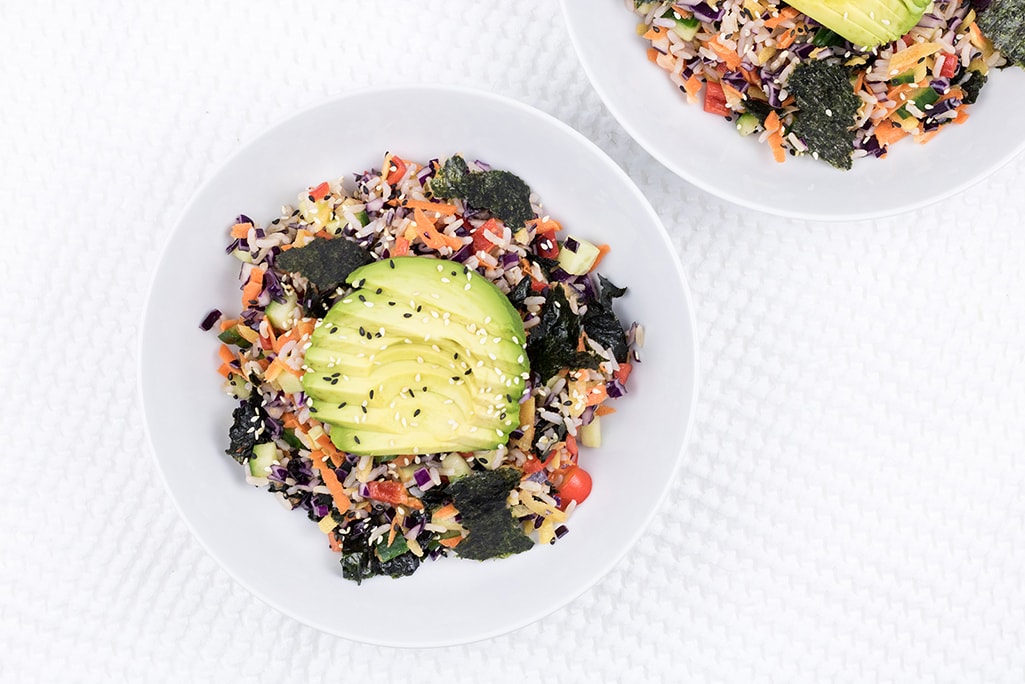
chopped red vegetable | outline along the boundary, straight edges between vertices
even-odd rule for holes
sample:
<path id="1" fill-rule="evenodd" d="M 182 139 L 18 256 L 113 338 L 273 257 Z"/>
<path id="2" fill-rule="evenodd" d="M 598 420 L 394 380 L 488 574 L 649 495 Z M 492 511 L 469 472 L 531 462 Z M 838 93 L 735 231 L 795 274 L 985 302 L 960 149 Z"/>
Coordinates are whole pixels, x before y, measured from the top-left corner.
<path id="1" fill-rule="evenodd" d="M 323 200 L 330 192 L 330 187 L 328 182 L 322 182 L 310 191 L 309 196 L 315 201 Z"/>
<path id="2" fill-rule="evenodd" d="M 722 87 L 718 82 L 709 81 L 705 83 L 704 111 L 723 116 L 730 116 L 732 112 L 726 107 L 726 98 Z"/>
<path id="3" fill-rule="evenodd" d="M 396 156 L 391 156 L 389 162 L 389 167 L 387 170 L 386 181 L 389 185 L 393 185 L 401 180 L 405 174 L 407 169 L 406 163 L 400 158 Z"/>

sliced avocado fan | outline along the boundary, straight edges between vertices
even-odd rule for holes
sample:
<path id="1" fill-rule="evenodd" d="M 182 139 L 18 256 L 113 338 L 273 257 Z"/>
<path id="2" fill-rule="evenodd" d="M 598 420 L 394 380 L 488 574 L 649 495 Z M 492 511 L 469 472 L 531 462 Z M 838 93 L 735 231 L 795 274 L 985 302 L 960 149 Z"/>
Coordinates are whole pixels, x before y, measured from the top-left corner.
<path id="1" fill-rule="evenodd" d="M 900 38 L 913 28 L 921 19 L 932 0 L 787 0 L 788 4 L 846 39 L 857 47 L 871 48 Z"/>
<path id="2" fill-rule="evenodd" d="M 503 292 L 476 272 L 456 262 L 410 255 L 376 262 L 354 270 L 346 280 L 357 289 L 334 305 L 317 326 L 306 354 L 302 383 L 315 418 L 330 425 L 331 442 L 340 449 L 353 454 L 379 456 L 489 450 L 504 444 L 519 422 L 519 403 L 529 371 L 522 320 Z"/>

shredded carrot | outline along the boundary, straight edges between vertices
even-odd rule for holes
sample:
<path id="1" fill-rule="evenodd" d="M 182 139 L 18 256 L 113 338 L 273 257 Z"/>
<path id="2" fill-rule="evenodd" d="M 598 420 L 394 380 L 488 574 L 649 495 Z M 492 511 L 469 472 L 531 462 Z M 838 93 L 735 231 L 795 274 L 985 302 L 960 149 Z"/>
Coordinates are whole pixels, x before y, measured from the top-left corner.
<path id="1" fill-rule="evenodd" d="M 222 361 L 229 364 L 235 361 L 236 359 L 235 353 L 231 349 L 231 348 L 224 344 L 221 344 L 218 351 L 219 356 Z"/>
<path id="2" fill-rule="evenodd" d="M 456 206 L 448 203 L 440 203 L 411 199 L 407 199 L 402 202 L 402 206 L 411 209 L 420 209 L 424 211 L 430 211 L 445 215 L 450 215 L 454 214 L 458 211 Z"/>
<path id="3" fill-rule="evenodd" d="M 939 129 L 934 129 L 934 130 L 919 134 L 915 135 L 914 138 L 915 142 L 919 144 L 924 144 L 930 141 L 934 137 L 939 133 Z"/>
<path id="4" fill-rule="evenodd" d="M 788 6 L 780 10 L 778 14 L 767 19 L 762 24 L 767 28 L 774 29 L 787 20 L 796 17 L 798 13 L 794 8 Z"/>
<path id="5" fill-rule="evenodd" d="M 646 52 L 647 59 L 652 62 L 656 62 L 661 53 L 654 48 L 648 48 Z"/>
<path id="6" fill-rule="evenodd" d="M 264 269 L 255 266 L 251 271 L 249 279 L 242 291 L 242 304 L 244 308 L 252 306 L 258 298 L 263 288 Z"/>
<path id="7" fill-rule="evenodd" d="M 887 69 L 890 76 L 895 76 L 903 73 L 914 67 L 918 61 L 941 50 L 943 46 L 937 42 L 928 42 L 924 43 L 917 43 L 901 51 L 894 54 L 890 59 Z"/>
<path id="8" fill-rule="evenodd" d="M 233 238 L 243 238 L 247 237 L 249 230 L 254 226 L 250 223 L 246 222 L 241 222 L 235 224 L 231 229 L 230 233 Z"/>
<path id="9" fill-rule="evenodd" d="M 597 246 L 598 250 L 598 254 L 595 259 L 592 265 L 590 270 L 594 271 L 605 257 L 611 250 L 610 246 L 607 244 L 601 244 Z"/>
<path id="10" fill-rule="evenodd" d="M 457 546 L 463 540 L 463 536 L 454 536 L 448 538 L 440 539 L 438 540 L 439 544 L 449 548 L 453 548 Z"/>
<path id="11" fill-rule="evenodd" d="M 225 363 L 222 363 L 218 369 L 218 373 L 224 377 L 229 378 L 232 374 L 238 371 Z"/>
<path id="12" fill-rule="evenodd" d="M 957 111 L 957 116 L 953 119 L 953 123 L 958 124 L 962 124 L 966 122 L 970 116 L 966 108 L 962 106 Z"/>
<path id="13" fill-rule="evenodd" d="M 781 126 L 780 118 L 776 110 L 772 110 L 766 117 L 763 124 L 766 130 L 770 132 L 775 132 L 780 130 Z"/>
<path id="14" fill-rule="evenodd" d="M 282 374 L 285 365 L 279 358 L 275 358 L 270 364 L 264 374 L 264 379 L 269 382 L 272 382 Z"/>
<path id="15" fill-rule="evenodd" d="M 333 469 L 328 466 L 323 460 L 327 455 L 318 450 L 311 453 L 311 459 L 314 466 L 320 473 L 321 478 L 331 494 L 336 507 L 342 514 L 351 506 L 351 502 L 345 493 L 343 485 L 339 481 Z"/>
<path id="16" fill-rule="evenodd" d="M 221 321 L 220 326 L 220 330 L 223 332 L 234 326 L 238 323 L 238 319 L 226 319 Z"/>
<path id="17" fill-rule="evenodd" d="M 454 250 L 457 250 L 462 247 L 462 241 L 457 237 L 447 235 L 438 231 L 432 220 L 427 217 L 423 210 L 416 208 L 414 211 L 414 218 L 417 228 L 418 233 L 428 247 L 436 249 L 447 246 Z"/>
<path id="18" fill-rule="evenodd" d="M 895 125 L 888 119 L 884 119 L 877 123 L 875 130 L 875 136 L 880 145 L 886 147 L 906 136 L 907 132 Z"/>
<path id="19" fill-rule="evenodd" d="M 856 93 L 860 91 L 863 87 L 865 82 L 865 70 L 859 70 L 854 86 L 854 92 Z"/>
<path id="20" fill-rule="evenodd" d="M 332 551 L 337 553 L 342 551 L 342 543 L 340 542 L 335 534 L 331 533 L 332 534 L 328 534 L 329 546 Z"/>
<path id="21" fill-rule="evenodd" d="M 766 138 L 771 148 L 774 160 L 778 163 L 783 163 L 786 159 L 786 152 L 783 146 L 783 139 L 781 134 L 778 130 L 773 132 Z"/>
<path id="22" fill-rule="evenodd" d="M 594 413 L 596 416 L 600 416 L 609 415 L 615 413 L 617 409 L 603 404 L 596 407 Z"/>
<path id="23" fill-rule="evenodd" d="M 651 40 L 652 41 L 661 38 L 665 30 L 659 26 L 651 26 L 647 31 L 642 37 L 647 40 Z"/>
<path id="24" fill-rule="evenodd" d="M 780 49 L 785 49 L 792 45 L 796 39 L 796 32 L 792 27 L 782 33 L 777 40 L 776 45 Z"/>
<path id="25" fill-rule="evenodd" d="M 403 256 L 409 253 L 410 244 L 409 240 L 402 236 L 396 237 L 394 249 L 390 252 L 392 256 Z"/>
<path id="26" fill-rule="evenodd" d="M 625 385 L 632 371 L 632 364 L 627 362 L 619 364 L 619 369 L 615 372 L 615 377 L 620 383 Z"/>
<path id="27" fill-rule="evenodd" d="M 284 428 L 294 429 L 299 427 L 299 423 L 295 415 L 291 412 L 287 412 L 282 415 L 282 423 Z"/>
<path id="28" fill-rule="evenodd" d="M 886 94 L 886 98 L 891 101 L 898 102 L 902 102 L 907 98 L 902 99 L 900 95 L 906 95 L 913 87 L 909 84 L 901 84 L 891 88 Z"/>
<path id="29" fill-rule="evenodd" d="M 450 503 L 436 510 L 432 515 L 432 521 L 442 520 L 453 517 L 459 512 L 452 503 Z"/>
<path id="30" fill-rule="evenodd" d="M 561 224 L 557 221 L 549 217 L 543 217 L 539 219 L 533 219 L 527 222 L 528 225 L 534 225 L 536 233 L 541 234 L 547 234 L 552 235 L 562 229 Z"/>
<path id="31" fill-rule="evenodd" d="M 700 93 L 702 86 L 702 82 L 700 78 L 693 74 L 684 82 L 684 89 L 687 95 L 689 102 L 697 102 L 699 93 Z"/>
<path id="32" fill-rule="evenodd" d="M 586 395 L 586 406 L 594 406 L 600 404 L 608 398 L 608 394 L 604 384 L 598 384 L 589 390 Z"/>
<path id="33" fill-rule="evenodd" d="M 705 43 L 705 47 L 707 47 L 714 52 L 727 67 L 731 71 L 740 66 L 742 59 L 737 52 L 721 44 L 718 40 L 718 35 Z"/>

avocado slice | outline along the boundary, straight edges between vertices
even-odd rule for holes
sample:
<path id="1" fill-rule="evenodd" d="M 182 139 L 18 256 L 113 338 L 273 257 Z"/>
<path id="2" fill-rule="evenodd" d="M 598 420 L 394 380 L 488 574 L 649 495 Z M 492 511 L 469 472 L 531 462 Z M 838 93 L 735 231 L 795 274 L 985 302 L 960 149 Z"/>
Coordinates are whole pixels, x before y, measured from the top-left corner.
<path id="1" fill-rule="evenodd" d="M 374 262 L 353 271 L 345 280 L 356 289 L 334 304 L 317 326 L 306 353 L 302 383 L 315 417 L 328 425 L 334 446 L 352 454 L 379 456 L 489 450 L 504 444 L 518 424 L 519 404 L 530 368 L 525 348 L 526 336 L 520 315 L 503 292 L 473 270 L 455 262 L 420 256 L 407 256 Z"/>
<path id="2" fill-rule="evenodd" d="M 920 21 L 931 0 L 788 0 L 788 4 L 859 47 L 869 48 L 898 39 L 904 35 Z"/>

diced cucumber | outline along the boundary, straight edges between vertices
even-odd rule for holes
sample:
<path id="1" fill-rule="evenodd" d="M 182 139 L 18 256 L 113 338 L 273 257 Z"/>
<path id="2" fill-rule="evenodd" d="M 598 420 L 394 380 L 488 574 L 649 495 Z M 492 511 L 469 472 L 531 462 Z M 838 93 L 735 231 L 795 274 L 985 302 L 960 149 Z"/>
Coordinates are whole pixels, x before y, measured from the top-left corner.
<path id="1" fill-rule="evenodd" d="M 700 21 L 692 17 L 677 20 L 672 30 L 685 41 L 692 41 L 700 29 Z"/>
<path id="2" fill-rule="evenodd" d="M 273 442 L 260 443 L 253 447 L 253 455 L 249 461 L 250 474 L 254 477 L 266 478 L 269 472 L 269 467 L 280 460 L 280 452 Z"/>
<path id="3" fill-rule="evenodd" d="M 252 343 L 243 336 L 240 331 L 238 325 L 234 325 L 221 332 L 218 336 L 219 339 L 226 344 L 235 345 L 243 349 L 250 348 Z"/>
<path id="4" fill-rule="evenodd" d="M 366 210 L 363 210 L 356 215 L 362 226 L 366 226 L 370 222 L 370 218 Z"/>
<path id="5" fill-rule="evenodd" d="M 231 254 L 244 263 L 252 263 L 253 261 L 252 256 L 248 250 L 244 250 L 237 247 Z"/>
<path id="6" fill-rule="evenodd" d="M 375 549 L 375 553 L 380 561 L 385 562 L 391 560 L 400 555 L 410 550 L 405 537 L 400 534 L 396 534 L 395 538 L 390 545 L 386 543 L 386 537 L 383 542 L 377 545 Z"/>
<path id="7" fill-rule="evenodd" d="M 302 444 L 296 436 L 294 430 L 290 428 L 287 428 L 282 431 L 281 439 L 291 447 L 295 449 L 303 448 Z"/>
<path id="8" fill-rule="evenodd" d="M 920 110 L 925 111 L 925 108 L 936 103 L 939 99 L 940 95 L 933 87 L 924 87 L 915 91 L 910 98 Z"/>
<path id="9" fill-rule="evenodd" d="M 672 19 L 674 22 L 673 31 L 679 35 L 684 41 L 691 41 L 700 29 L 700 21 L 693 17 L 681 17 L 679 13 L 673 9 L 668 9 L 661 17 L 665 19 Z"/>
<path id="10" fill-rule="evenodd" d="M 279 374 L 276 380 L 281 389 L 287 394 L 297 394 L 303 391 L 303 388 L 300 377 L 290 372 L 286 371 Z"/>
<path id="11" fill-rule="evenodd" d="M 276 301 L 272 300 L 267 306 L 265 310 L 266 319 L 278 330 L 284 330 L 289 327 L 289 323 L 296 311 L 298 311 L 297 298 L 294 293 L 289 293 L 283 302 Z"/>
<path id="12" fill-rule="evenodd" d="M 578 437 L 581 444 L 587 447 L 596 448 L 601 446 L 601 434 L 600 417 L 595 415 L 590 423 L 579 428 L 578 433 Z"/>
<path id="13" fill-rule="evenodd" d="M 896 76 L 890 79 L 890 83 L 893 85 L 896 85 L 912 83 L 915 81 L 915 74 L 913 69 L 902 74 Z"/>
<path id="14" fill-rule="evenodd" d="M 755 132 L 759 125 L 758 117 L 750 113 L 743 113 L 738 119 L 736 124 L 738 132 L 743 136 L 748 136 Z"/>
<path id="15" fill-rule="evenodd" d="M 470 474 L 472 472 L 470 467 L 464 458 L 457 453 L 450 453 L 443 456 L 439 473 L 453 481 Z"/>
<path id="16" fill-rule="evenodd" d="M 560 267 L 569 274 L 576 275 L 582 275 L 588 273 L 600 253 L 598 247 L 588 241 L 570 235 L 566 242 L 572 240 L 577 243 L 575 250 L 570 250 L 564 243 L 559 252 L 557 259 Z"/>

